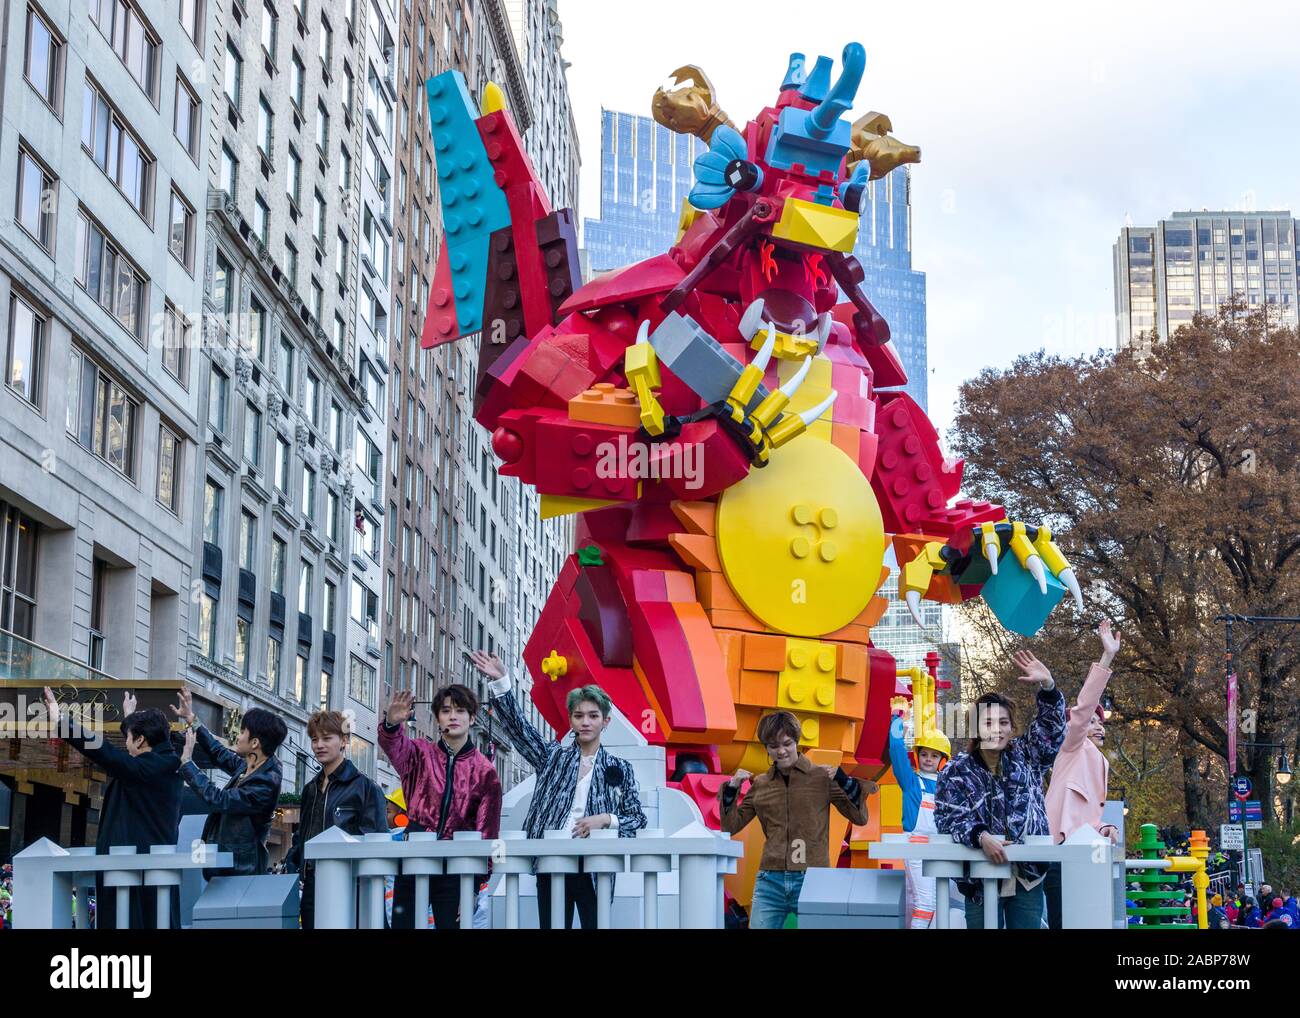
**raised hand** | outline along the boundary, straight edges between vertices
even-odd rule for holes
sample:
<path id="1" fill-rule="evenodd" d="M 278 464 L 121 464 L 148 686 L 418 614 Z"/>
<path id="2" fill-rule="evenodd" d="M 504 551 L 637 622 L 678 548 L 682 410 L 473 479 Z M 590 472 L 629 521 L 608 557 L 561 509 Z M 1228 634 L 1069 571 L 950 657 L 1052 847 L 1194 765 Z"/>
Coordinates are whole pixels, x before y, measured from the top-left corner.
<path id="1" fill-rule="evenodd" d="M 129 691 L 125 691 L 123 695 L 123 717 L 135 712 L 137 708 L 137 698 Z"/>
<path id="2" fill-rule="evenodd" d="M 1109 667 L 1121 646 L 1121 633 L 1113 628 L 1110 619 L 1103 619 L 1099 626 L 1099 634 L 1103 648 L 1103 653 L 1101 661 L 1104 667 Z"/>
<path id="3" fill-rule="evenodd" d="M 388 724 L 393 725 L 399 725 L 405 723 L 413 713 L 414 699 L 414 694 L 411 690 L 399 689 L 394 692 L 391 702 L 387 708 L 385 717 Z"/>
<path id="4" fill-rule="evenodd" d="M 503 662 L 497 655 L 488 653 L 480 649 L 469 652 L 468 656 L 472 664 L 483 674 L 493 679 L 500 679 L 506 677 L 506 670 Z"/>
<path id="5" fill-rule="evenodd" d="M 740 788 L 745 781 L 752 779 L 753 775 L 749 771 L 742 769 L 738 769 L 728 783 L 731 788 Z"/>
<path id="6" fill-rule="evenodd" d="M 181 756 L 181 762 L 186 763 L 191 761 L 197 741 L 197 735 L 193 729 L 187 729 L 184 739 L 184 744 Z"/>
<path id="7" fill-rule="evenodd" d="M 189 724 L 193 722 L 195 716 L 192 705 L 192 693 L 186 688 L 182 687 L 178 692 L 178 703 L 174 705 L 169 705 L 169 709 L 179 718 Z"/>
<path id="8" fill-rule="evenodd" d="M 1055 684 L 1050 669 L 1031 653 L 1025 650 L 1021 650 L 1012 654 L 1012 662 L 1025 673 L 1017 677 L 1019 681 L 1038 684 L 1045 689 L 1049 689 Z"/>

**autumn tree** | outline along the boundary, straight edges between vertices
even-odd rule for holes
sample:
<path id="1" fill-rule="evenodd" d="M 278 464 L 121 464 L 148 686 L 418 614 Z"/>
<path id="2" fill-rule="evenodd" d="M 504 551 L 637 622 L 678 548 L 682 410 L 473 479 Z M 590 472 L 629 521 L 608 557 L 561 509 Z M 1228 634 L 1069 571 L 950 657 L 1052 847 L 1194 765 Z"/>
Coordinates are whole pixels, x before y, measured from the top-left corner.
<path id="1" fill-rule="evenodd" d="M 1164 343 L 1144 344 L 1139 350 L 1068 359 L 1040 353 L 1018 359 L 1009 370 L 986 370 L 963 386 L 950 443 L 966 460 L 966 489 L 1004 504 L 1011 519 L 1049 523 L 1085 587 L 1086 609 L 1079 615 L 1066 597 L 1040 635 L 1044 660 L 1078 662 L 1079 673 L 1096 654 L 1093 630 L 1102 616 L 1114 617 L 1125 635 L 1111 688 L 1115 709 L 1111 755 L 1138 771 L 1180 773 L 1187 822 L 1198 827 L 1222 823 L 1228 773 L 1249 773 L 1269 816 L 1276 751 L 1238 749 L 1239 759 L 1228 768 L 1223 639 L 1218 614 L 1300 615 L 1300 354 L 1296 334 L 1262 311 L 1231 303 L 1215 317 L 1198 317 Z M 1300 661 L 1300 626 L 1238 627 L 1241 741 L 1275 742 L 1300 751 L 1297 665 Z M 978 628 L 983 609 L 964 607 Z"/>

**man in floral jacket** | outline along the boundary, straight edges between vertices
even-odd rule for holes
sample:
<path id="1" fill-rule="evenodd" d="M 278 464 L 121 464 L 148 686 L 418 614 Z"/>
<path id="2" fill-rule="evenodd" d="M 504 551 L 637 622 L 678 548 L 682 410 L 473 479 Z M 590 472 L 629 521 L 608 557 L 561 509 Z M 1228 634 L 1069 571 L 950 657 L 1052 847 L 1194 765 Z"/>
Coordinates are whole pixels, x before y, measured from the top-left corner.
<path id="1" fill-rule="evenodd" d="M 1006 863 L 1005 844 L 1023 842 L 1026 836 L 1050 834 L 1043 789 L 1044 772 L 1050 767 L 1062 743 L 1066 726 L 1064 699 L 1046 666 L 1026 650 L 1013 655 L 1013 662 L 1025 672 L 1018 680 L 1038 686 L 1036 717 L 1025 734 L 1013 738 L 1013 703 L 997 693 L 985 694 L 975 704 L 979 735 L 971 740 L 968 751 L 957 756 L 939 776 L 936 794 L 936 828 L 966 846 L 981 849 L 990 862 Z M 1040 928 L 1044 909 L 1043 879 L 1047 870 L 1044 864 L 1014 863 L 1012 877 L 999 888 L 999 924 L 1007 928 Z M 967 928 L 983 928 L 982 882 L 960 881 L 959 888 L 966 897 Z"/>
<path id="2" fill-rule="evenodd" d="M 600 738 L 610 722 L 612 706 L 609 696 L 597 685 L 586 685 L 570 691 L 567 701 L 571 731 L 560 741 L 544 736 L 523 716 L 511 692 L 512 682 L 500 657 L 477 650 L 468 655 L 473 664 L 490 680 L 491 705 L 504 732 L 537 774 L 532 800 L 523 825 L 529 838 L 542 838 L 547 830 L 568 830 L 573 838 L 587 837 L 592 830 L 617 829 L 620 837 L 631 837 L 648 823 L 640 804 L 637 780 L 631 764 L 605 751 Z M 583 929 L 596 927 L 596 894 L 592 876 L 581 872 L 565 876 L 565 927 L 570 928 L 575 907 Z M 539 876 L 537 885 L 540 928 L 551 928 L 551 878 Z"/>

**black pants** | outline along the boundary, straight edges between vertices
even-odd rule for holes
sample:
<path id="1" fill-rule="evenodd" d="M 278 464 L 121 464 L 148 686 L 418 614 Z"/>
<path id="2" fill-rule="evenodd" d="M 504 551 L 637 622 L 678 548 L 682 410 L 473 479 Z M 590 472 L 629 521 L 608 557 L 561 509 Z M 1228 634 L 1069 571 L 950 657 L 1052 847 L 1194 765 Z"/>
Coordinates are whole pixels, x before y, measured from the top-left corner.
<path id="1" fill-rule="evenodd" d="M 429 888 L 430 906 L 433 912 L 435 926 L 436 930 L 454 930 L 460 928 L 459 921 L 460 883 L 462 878 L 458 875 L 451 876 L 433 876 L 429 878 Z M 473 884 L 475 892 L 475 903 L 477 900 L 477 889 L 486 879 L 486 873 L 473 876 Z"/>
<path id="2" fill-rule="evenodd" d="M 399 875 L 394 878 L 393 906 L 390 928 L 397 929 L 416 929 L 414 900 L 415 892 L 415 877 Z M 457 888 L 457 903 L 459 893 Z M 418 925 L 423 928 L 423 922 Z"/>
<path id="3" fill-rule="evenodd" d="M 1044 881 L 1044 889 L 1049 929 L 1057 930 L 1062 929 L 1062 872 L 1060 863 L 1051 863 L 1048 868 Z"/>
<path id="4" fill-rule="evenodd" d="M 573 911 L 577 907 L 580 929 L 597 929 L 597 903 L 594 876 L 581 871 L 582 863 L 580 859 L 580 872 L 576 874 L 567 874 L 564 879 L 565 891 L 565 929 L 572 929 Z M 545 930 L 551 929 L 552 874 L 538 874 L 537 879 L 537 898 L 539 917 L 539 928 Z"/>

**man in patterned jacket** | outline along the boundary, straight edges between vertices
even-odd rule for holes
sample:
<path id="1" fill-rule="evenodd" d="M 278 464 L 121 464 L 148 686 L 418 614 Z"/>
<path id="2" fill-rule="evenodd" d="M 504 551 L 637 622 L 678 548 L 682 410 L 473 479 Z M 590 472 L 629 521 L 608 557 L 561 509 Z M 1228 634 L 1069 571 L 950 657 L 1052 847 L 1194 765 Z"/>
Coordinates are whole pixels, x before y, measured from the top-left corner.
<path id="1" fill-rule="evenodd" d="M 1007 860 L 1004 845 L 1023 842 L 1026 836 L 1050 834 L 1043 789 L 1044 773 L 1052 763 L 1063 741 L 1066 725 L 1064 699 L 1046 666 L 1027 651 L 1019 651 L 1011 658 L 1024 673 L 1018 679 L 1038 686 L 1036 717 L 1025 734 L 1013 738 L 1013 704 L 996 692 L 981 696 L 975 706 L 979 734 L 970 741 L 969 750 L 957 756 L 940 774 L 936 791 L 936 824 L 939 831 L 972 848 L 980 848 L 991 862 L 1003 865 Z M 999 925 L 1008 928 L 1040 929 L 1044 908 L 1043 881 L 1046 865 L 1019 862 L 1012 867 L 1013 876 L 999 890 Z M 959 880 L 958 885 L 966 899 L 967 928 L 983 928 L 982 882 Z"/>
<path id="2" fill-rule="evenodd" d="M 566 829 L 576 838 L 587 837 L 591 831 L 617 827 L 620 837 L 630 837 L 647 822 L 640 803 L 636 778 L 631 765 L 601 747 L 601 736 L 610 723 L 612 704 L 607 694 L 597 685 L 587 685 L 570 691 L 567 701 L 572 737 L 559 740 L 545 738 L 523 716 L 511 693 L 512 681 L 498 656 L 478 650 L 468 655 L 475 666 L 490 679 L 491 704 L 507 737 L 536 771 L 536 783 L 524 827 L 529 838 L 541 838 L 546 830 Z M 571 929 L 573 912 L 576 905 L 582 929 L 596 927 L 596 894 L 592 875 L 581 872 L 565 876 L 565 927 Z M 540 876 L 537 883 L 540 928 L 551 929 L 551 879 Z"/>

